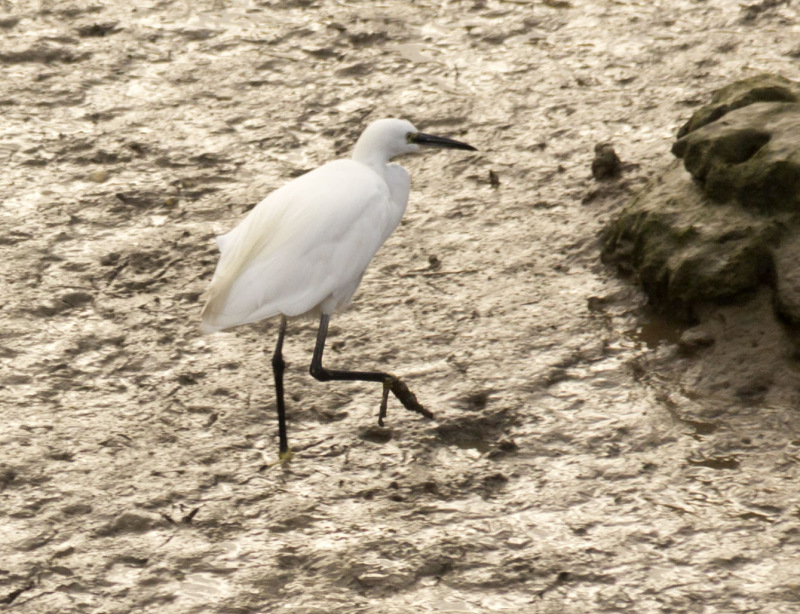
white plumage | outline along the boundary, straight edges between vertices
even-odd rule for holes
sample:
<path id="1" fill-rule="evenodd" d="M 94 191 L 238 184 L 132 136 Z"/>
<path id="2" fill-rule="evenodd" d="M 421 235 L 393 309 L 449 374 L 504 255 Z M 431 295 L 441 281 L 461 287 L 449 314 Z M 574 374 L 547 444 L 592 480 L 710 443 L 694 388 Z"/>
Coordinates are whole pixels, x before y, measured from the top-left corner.
<path id="1" fill-rule="evenodd" d="M 387 164 L 389 155 L 415 151 L 419 146 L 406 141 L 406 134 L 417 132 L 409 122 L 398 120 L 380 120 L 369 127 L 359 140 L 352 159 L 330 162 L 294 180 L 267 196 L 233 230 L 217 239 L 221 257 L 209 289 L 209 297 L 203 312 L 202 332 L 207 333 L 283 314 L 289 316 L 331 314 L 349 304 L 371 259 L 397 226 L 406 209 L 410 184 L 407 172 L 396 164 Z"/>

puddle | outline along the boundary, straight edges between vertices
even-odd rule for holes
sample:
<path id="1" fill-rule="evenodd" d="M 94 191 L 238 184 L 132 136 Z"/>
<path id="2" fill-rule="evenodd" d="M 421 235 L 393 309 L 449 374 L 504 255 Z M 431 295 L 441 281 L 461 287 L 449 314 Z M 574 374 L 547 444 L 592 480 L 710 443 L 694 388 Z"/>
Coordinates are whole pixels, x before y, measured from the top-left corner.
<path id="1" fill-rule="evenodd" d="M 662 345 L 677 343 L 684 331 L 691 327 L 690 325 L 666 318 L 658 315 L 651 312 L 644 315 L 638 325 L 634 328 L 627 331 L 627 335 L 638 343 L 643 344 L 649 349 L 656 349 Z"/>

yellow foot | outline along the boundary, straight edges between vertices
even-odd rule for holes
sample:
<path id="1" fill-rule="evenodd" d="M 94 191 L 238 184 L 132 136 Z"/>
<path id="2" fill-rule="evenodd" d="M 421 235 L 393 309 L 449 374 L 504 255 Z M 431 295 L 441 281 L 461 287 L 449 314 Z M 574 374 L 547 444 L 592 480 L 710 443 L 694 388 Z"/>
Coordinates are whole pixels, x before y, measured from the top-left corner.
<path id="1" fill-rule="evenodd" d="M 279 453 L 279 456 L 277 460 L 269 462 L 264 466 L 267 468 L 271 468 L 277 466 L 282 465 L 292 460 L 294 456 L 294 452 L 290 449 L 283 453 Z"/>

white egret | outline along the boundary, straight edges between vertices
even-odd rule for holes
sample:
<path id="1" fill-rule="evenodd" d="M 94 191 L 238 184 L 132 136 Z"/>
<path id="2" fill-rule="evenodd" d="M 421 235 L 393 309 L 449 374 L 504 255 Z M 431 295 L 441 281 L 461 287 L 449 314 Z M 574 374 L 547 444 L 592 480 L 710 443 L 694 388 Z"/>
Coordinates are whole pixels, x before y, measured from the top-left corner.
<path id="1" fill-rule="evenodd" d="M 398 225 L 406 209 L 410 187 L 409 175 L 403 167 L 388 162 L 396 156 L 416 152 L 422 146 L 471 150 L 476 148 L 459 141 L 421 133 L 408 120 L 382 119 L 369 124 L 357 141 L 351 158 L 330 162 L 290 182 L 267 196 L 230 232 L 217 238 L 221 256 L 209 288 L 208 299 L 203 309 L 201 331 L 208 333 L 277 316 L 281 317 L 276 347 L 272 358 L 279 428 L 280 458 L 286 458 L 289 453 L 286 431 L 283 380 L 285 366 L 282 349 L 288 318 L 305 316 L 319 318 L 318 336 L 310 368 L 311 375 L 319 381 L 340 380 L 374 381 L 384 383 L 379 421 L 382 425 L 390 390 L 407 409 L 432 417 L 400 379 L 388 372 L 332 370 L 321 365 L 330 316 L 349 304 L 371 259 Z"/>

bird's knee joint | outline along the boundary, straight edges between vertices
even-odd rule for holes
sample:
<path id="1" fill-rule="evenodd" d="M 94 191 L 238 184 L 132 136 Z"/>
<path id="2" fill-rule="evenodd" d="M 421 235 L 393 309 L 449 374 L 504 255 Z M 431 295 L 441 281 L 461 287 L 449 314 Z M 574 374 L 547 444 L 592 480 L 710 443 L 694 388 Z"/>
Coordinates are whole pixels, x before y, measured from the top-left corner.
<path id="1" fill-rule="evenodd" d="M 312 364 L 309 371 L 312 376 L 319 381 L 325 382 L 330 380 L 330 374 L 323 367 L 313 364 Z"/>
<path id="2" fill-rule="evenodd" d="M 286 364 L 282 357 L 279 355 L 273 355 L 272 360 L 272 366 L 274 371 L 282 372 L 285 370 Z"/>

